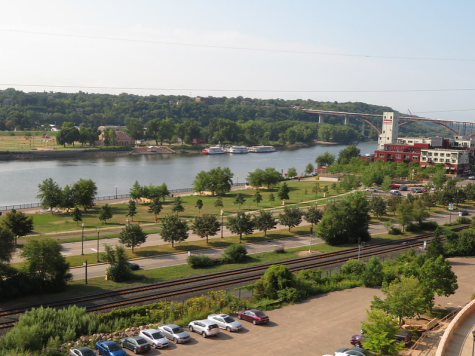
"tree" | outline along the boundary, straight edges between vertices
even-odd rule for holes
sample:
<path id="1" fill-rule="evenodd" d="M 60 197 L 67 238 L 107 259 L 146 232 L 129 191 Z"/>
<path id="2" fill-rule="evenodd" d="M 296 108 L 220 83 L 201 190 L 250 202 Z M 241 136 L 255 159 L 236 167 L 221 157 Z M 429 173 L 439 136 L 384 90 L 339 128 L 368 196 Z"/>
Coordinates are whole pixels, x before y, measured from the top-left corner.
<path id="1" fill-rule="evenodd" d="M 46 284 L 49 290 L 58 292 L 63 290 L 66 286 L 67 282 L 72 279 L 72 275 L 69 271 L 69 264 L 61 253 L 62 246 L 56 239 L 49 238 L 30 239 L 24 246 L 20 257 L 26 258 L 26 265 L 25 267 L 29 274 L 38 278 Z"/>
<path id="2" fill-rule="evenodd" d="M 104 143 L 105 146 L 116 146 L 117 144 L 117 136 L 114 129 L 109 127 L 110 128 L 105 128 L 102 133 L 103 133 Z"/>
<path id="3" fill-rule="evenodd" d="M 203 201 L 200 199 L 199 198 L 196 202 L 195 207 L 198 208 L 199 212 L 200 215 L 201 212 L 202 207 L 203 209 Z"/>
<path id="4" fill-rule="evenodd" d="M 172 212 L 177 214 L 178 216 L 178 213 L 185 211 L 181 197 L 175 197 L 173 205 L 171 209 Z"/>
<path id="5" fill-rule="evenodd" d="M 315 169 L 313 164 L 312 163 L 308 163 L 305 168 L 306 173 L 308 174 L 313 173 Z"/>
<path id="6" fill-rule="evenodd" d="M 273 168 L 266 168 L 265 170 L 257 169 L 253 172 L 249 172 L 248 176 L 246 178 L 250 185 L 254 187 L 258 187 L 267 186 L 268 189 L 272 188 L 282 180 L 282 175 L 278 171 Z"/>
<path id="7" fill-rule="evenodd" d="M 15 242 L 15 236 L 13 232 L 2 224 L 0 227 L 0 264 L 5 263 L 9 263 L 16 249 Z M 1 267 L 0 270 L 1 272 Z"/>
<path id="8" fill-rule="evenodd" d="M 384 175 L 383 181 L 381 185 L 381 189 L 386 192 L 390 191 L 391 189 L 392 182 L 392 178 L 390 176 L 386 175 L 385 177 Z"/>
<path id="9" fill-rule="evenodd" d="M 178 216 L 170 214 L 166 216 L 166 217 L 162 219 L 162 228 L 161 235 L 162 239 L 166 242 L 171 242 L 173 249 L 175 242 L 180 242 L 186 240 L 188 237 L 188 231 L 189 229 L 185 220 L 180 220 Z"/>
<path id="10" fill-rule="evenodd" d="M 154 214 L 155 218 L 159 215 L 163 208 L 162 204 L 159 199 L 157 197 L 153 199 L 149 206 L 148 212 Z"/>
<path id="11" fill-rule="evenodd" d="M 17 212 L 14 208 L 8 213 L 6 214 L 5 218 L 1 221 L 1 225 L 7 228 L 17 237 L 24 236 L 33 231 L 33 216 L 28 216 L 22 212 Z"/>
<path id="12" fill-rule="evenodd" d="M 413 207 L 412 211 L 414 220 L 417 221 L 420 226 L 422 225 L 424 220 L 428 219 L 430 217 L 430 213 L 428 212 L 426 204 L 420 199 L 413 201 Z"/>
<path id="13" fill-rule="evenodd" d="M 214 206 L 218 208 L 222 208 L 224 206 L 223 204 L 222 197 L 219 196 L 214 203 Z"/>
<path id="14" fill-rule="evenodd" d="M 332 165 L 334 163 L 335 159 L 335 155 L 332 154 L 328 152 L 325 152 L 325 153 L 321 155 L 316 157 L 315 162 L 316 164 L 317 162 L 318 167 L 328 167 Z"/>
<path id="15" fill-rule="evenodd" d="M 53 215 L 53 209 L 57 207 L 61 204 L 62 191 L 59 185 L 50 178 L 46 178 L 42 183 L 38 185 L 39 191 L 36 197 L 40 199 L 40 206 L 44 209 L 50 209 Z"/>
<path id="16" fill-rule="evenodd" d="M 292 167 L 288 169 L 287 173 L 287 177 L 291 178 L 292 177 L 296 177 L 298 175 L 297 170 L 293 167 Z"/>
<path id="17" fill-rule="evenodd" d="M 66 146 L 66 144 L 72 144 L 74 147 L 74 142 L 78 140 L 80 135 L 79 131 L 74 125 L 74 123 L 70 122 L 63 122 L 62 126 L 60 131 L 56 137 L 57 143 L 61 145 Z"/>
<path id="18" fill-rule="evenodd" d="M 106 273 L 109 279 L 115 282 L 121 282 L 126 280 L 130 278 L 132 274 L 132 271 L 126 263 L 127 259 L 127 255 L 124 246 L 119 245 L 115 246 L 115 249 L 106 243 L 104 246 L 105 253 L 101 253 L 101 259 L 111 265 L 107 268 Z"/>
<path id="19" fill-rule="evenodd" d="M 280 265 L 271 265 L 266 271 L 262 277 L 255 283 L 254 288 L 254 297 L 259 300 L 260 299 L 277 299 L 279 291 L 287 288 L 291 288 L 295 286 L 295 275 L 293 274 L 288 266 Z"/>
<path id="20" fill-rule="evenodd" d="M 284 212 L 279 214 L 279 221 L 282 225 L 287 226 L 288 226 L 289 230 L 289 233 L 291 228 L 297 226 L 301 223 L 302 219 L 302 211 L 297 207 L 293 207 L 285 206 L 284 211 Z"/>
<path id="21" fill-rule="evenodd" d="M 375 296 L 371 307 L 384 310 L 398 318 L 399 322 L 398 325 L 401 325 L 402 318 L 407 317 L 413 317 L 421 314 L 427 310 L 427 304 L 426 295 L 427 291 L 421 284 L 417 278 L 413 277 L 402 277 L 401 280 L 395 280 L 389 284 L 385 284 L 382 289 L 383 293 L 387 297 L 383 300 Z"/>
<path id="22" fill-rule="evenodd" d="M 106 224 L 108 219 L 111 219 L 113 216 L 111 206 L 110 208 L 109 204 L 105 204 L 101 206 L 99 212 L 99 217 L 98 215 L 99 220 L 103 221 L 104 224 Z"/>
<path id="23" fill-rule="evenodd" d="M 396 211 L 396 218 L 403 228 L 403 232 L 405 231 L 405 227 L 413 221 L 413 205 L 407 201 L 403 201 L 397 206 Z"/>
<path id="24" fill-rule="evenodd" d="M 192 226 L 193 233 L 194 233 L 202 238 L 206 237 L 206 242 L 208 245 L 208 237 L 216 235 L 220 230 L 221 226 L 217 218 L 214 214 L 203 214 L 203 216 L 196 217 Z"/>
<path id="25" fill-rule="evenodd" d="M 379 259 L 375 256 L 372 256 L 365 266 L 365 270 L 363 273 L 362 278 L 363 284 L 367 287 L 374 287 L 379 286 L 382 284 L 384 276 L 383 267 Z"/>
<path id="26" fill-rule="evenodd" d="M 261 202 L 263 198 L 259 191 L 256 191 L 253 198 L 253 201 L 257 203 L 258 206 L 260 202 Z"/>
<path id="27" fill-rule="evenodd" d="M 137 213 L 137 209 L 136 204 L 134 200 L 130 200 L 128 205 L 127 208 L 127 212 L 126 216 L 130 216 L 132 221 L 134 221 L 133 219 L 134 217 Z"/>
<path id="28" fill-rule="evenodd" d="M 145 242 L 148 236 L 142 229 L 139 224 L 132 224 L 125 226 L 119 235 L 119 242 L 123 244 L 127 247 L 132 247 L 132 253 L 134 253 L 134 247 L 138 246 Z"/>
<path id="29" fill-rule="evenodd" d="M 78 227 L 78 222 L 81 221 L 82 221 L 82 213 L 80 209 L 76 206 L 70 213 L 70 214 L 72 217 L 73 221 L 75 221 Z"/>
<path id="30" fill-rule="evenodd" d="M 268 230 L 275 229 L 277 222 L 275 218 L 273 216 L 271 212 L 263 210 L 260 210 L 257 215 L 254 216 L 254 224 L 256 229 L 260 231 L 264 231 L 265 235 L 263 236 L 266 236 Z"/>
<path id="31" fill-rule="evenodd" d="M 275 197 L 273 193 L 270 193 L 269 196 L 269 200 L 272 204 L 275 200 Z"/>
<path id="32" fill-rule="evenodd" d="M 176 126 L 172 118 L 166 118 L 168 119 L 161 120 L 159 124 L 159 129 L 157 133 L 157 137 L 160 141 L 160 145 L 162 145 L 164 140 L 170 140 L 173 136 L 175 133 L 175 126 Z"/>
<path id="33" fill-rule="evenodd" d="M 82 206 L 84 211 L 94 206 L 94 200 L 96 196 L 97 192 L 97 187 L 95 183 L 91 180 L 81 179 L 73 185 L 73 188 L 75 201 L 78 206 Z"/>
<path id="34" fill-rule="evenodd" d="M 386 214 L 386 202 L 383 198 L 378 196 L 373 196 L 375 197 L 372 197 L 369 203 L 369 208 L 373 215 L 377 217 L 378 217 L 382 216 Z"/>
<path id="35" fill-rule="evenodd" d="M 64 209 L 69 209 L 67 210 L 74 208 L 76 204 L 75 205 L 74 190 L 68 185 L 67 185 L 63 188 L 62 192 L 61 197 L 60 207 Z"/>
<path id="36" fill-rule="evenodd" d="M 222 255 L 223 260 L 227 263 L 239 263 L 245 261 L 247 257 L 247 250 L 245 246 L 240 244 L 230 244 L 223 252 L 223 257 Z"/>
<path id="37" fill-rule="evenodd" d="M 235 198 L 234 200 L 234 204 L 238 204 L 240 209 L 242 204 L 244 204 L 246 200 L 244 194 L 240 193 L 237 193 Z"/>
<path id="38" fill-rule="evenodd" d="M 281 200 L 288 200 L 289 198 L 289 191 L 290 191 L 286 183 L 284 182 L 280 187 L 277 193 L 278 198 Z"/>
<path id="39" fill-rule="evenodd" d="M 337 162 L 339 164 L 348 164 L 352 158 L 361 156 L 360 155 L 360 149 L 355 145 L 353 144 L 348 146 L 344 149 L 339 152 L 339 154 Z"/>
<path id="40" fill-rule="evenodd" d="M 242 235 L 248 235 L 253 233 L 254 229 L 254 222 L 251 215 L 243 212 L 238 212 L 236 216 L 228 216 L 228 220 L 226 225 L 230 231 L 234 234 L 239 234 L 239 243 L 243 242 L 242 241 Z"/>
<path id="41" fill-rule="evenodd" d="M 445 254 L 444 248 L 440 234 L 440 229 L 439 227 L 435 230 L 439 229 L 439 233 L 435 233 L 433 238 L 431 239 L 430 243 L 427 247 L 426 254 L 426 258 L 431 259 L 435 259 L 442 255 L 443 257 Z"/>
<path id="42" fill-rule="evenodd" d="M 390 195 L 386 202 L 387 206 L 387 210 L 388 212 L 392 212 L 395 214 L 397 207 L 402 201 L 402 196 L 392 195 Z"/>
<path id="43" fill-rule="evenodd" d="M 130 198 L 135 201 L 136 200 L 140 199 L 143 195 L 143 189 L 138 182 L 136 180 L 132 188 L 130 189 L 129 194 Z"/>
<path id="44" fill-rule="evenodd" d="M 313 232 L 313 228 L 314 224 L 316 224 L 322 219 L 323 215 L 322 211 L 315 206 L 310 206 L 303 214 L 304 219 L 308 222 L 311 223 L 311 229 Z"/>
<path id="45" fill-rule="evenodd" d="M 130 118 L 126 123 L 126 130 L 125 130 L 128 136 L 134 140 L 139 140 L 143 138 L 144 134 L 144 127 L 140 119 L 134 118 Z"/>
<path id="46" fill-rule="evenodd" d="M 209 172 L 201 171 L 197 174 L 192 184 L 195 192 L 199 192 L 200 194 L 204 191 L 210 191 L 214 195 L 223 195 L 231 190 L 233 174 L 228 167 L 222 168 L 218 167 L 210 170 Z"/>
<path id="47" fill-rule="evenodd" d="M 398 324 L 394 318 L 381 309 L 372 309 L 367 312 L 367 321 L 362 321 L 362 330 L 364 330 L 365 340 L 364 345 L 365 349 L 372 351 L 379 355 L 396 355 L 403 347 L 403 343 L 397 343 L 395 337 L 399 331 Z"/>

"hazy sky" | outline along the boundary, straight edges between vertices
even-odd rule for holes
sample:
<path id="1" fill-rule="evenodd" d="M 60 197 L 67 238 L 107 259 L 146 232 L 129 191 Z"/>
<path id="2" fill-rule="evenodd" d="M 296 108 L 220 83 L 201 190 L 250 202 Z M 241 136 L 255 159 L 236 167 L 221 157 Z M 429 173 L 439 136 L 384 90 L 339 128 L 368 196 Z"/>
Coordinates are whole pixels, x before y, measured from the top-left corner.
<path id="1" fill-rule="evenodd" d="M 421 116 L 452 120 L 475 121 L 475 21 L 475 2 L 458 0 L 451 1 L 321 0 L 239 0 L 128 0 L 17 0 L 0 2 L 2 20 L 0 24 L 0 89 L 12 87 L 25 91 L 52 91 L 151 94 L 182 94 L 196 96 L 238 96 L 258 98 L 311 99 L 319 101 L 356 101 L 389 106 L 404 113 L 410 111 Z"/>

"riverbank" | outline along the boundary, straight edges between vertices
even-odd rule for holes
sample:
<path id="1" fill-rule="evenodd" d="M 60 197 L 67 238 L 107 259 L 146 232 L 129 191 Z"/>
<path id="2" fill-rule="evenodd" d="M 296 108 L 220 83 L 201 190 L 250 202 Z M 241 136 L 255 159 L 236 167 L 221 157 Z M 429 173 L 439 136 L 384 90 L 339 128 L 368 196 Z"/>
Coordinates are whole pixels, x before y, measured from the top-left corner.
<path id="1" fill-rule="evenodd" d="M 6 151 L 0 152 L 0 161 L 30 160 L 49 159 L 74 158 L 117 157 L 126 156 L 130 154 L 130 150 L 89 150 L 86 149 L 82 150 L 42 150 L 20 151 Z"/>

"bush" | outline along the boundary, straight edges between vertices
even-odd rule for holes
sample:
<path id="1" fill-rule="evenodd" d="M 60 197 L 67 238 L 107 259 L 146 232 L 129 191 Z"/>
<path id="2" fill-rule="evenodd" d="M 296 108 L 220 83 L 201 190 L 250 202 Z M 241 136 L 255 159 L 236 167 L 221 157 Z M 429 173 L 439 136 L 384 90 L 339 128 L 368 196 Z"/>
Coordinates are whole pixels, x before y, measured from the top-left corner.
<path id="1" fill-rule="evenodd" d="M 456 223 L 463 224 L 471 224 L 471 219 L 465 216 L 463 216 L 459 217 L 456 221 L 458 222 Z"/>
<path id="2" fill-rule="evenodd" d="M 285 254 L 286 252 L 285 248 L 282 246 L 277 247 L 274 251 L 277 254 Z"/>
<path id="3" fill-rule="evenodd" d="M 302 298 L 301 293 L 296 288 L 292 287 L 288 287 L 278 291 L 277 293 L 279 300 L 283 301 L 284 302 L 294 303 L 300 301 Z"/>
<path id="4" fill-rule="evenodd" d="M 220 259 L 211 258 L 211 257 L 204 255 L 201 254 L 197 255 L 192 255 L 188 256 L 187 261 L 188 265 L 193 269 L 211 267 L 220 264 Z"/>
<path id="5" fill-rule="evenodd" d="M 407 225 L 405 230 L 408 232 L 417 232 L 421 230 L 421 228 L 418 224 L 412 223 L 411 223 Z"/>
<path id="6" fill-rule="evenodd" d="M 345 264 L 341 266 L 340 271 L 341 274 L 348 275 L 362 275 L 365 269 L 365 263 L 361 261 L 350 259 Z"/>
<path id="7" fill-rule="evenodd" d="M 426 230 L 434 231 L 435 230 L 439 227 L 438 223 L 435 221 L 424 221 L 426 222 L 422 222 L 422 224 L 420 224 L 421 229 Z M 470 223 L 470 218 L 469 220 L 468 218 L 469 222 L 467 223 Z"/>
<path id="8" fill-rule="evenodd" d="M 402 234 L 402 230 L 400 228 L 393 226 L 391 226 L 388 231 L 389 234 L 392 235 L 400 235 Z"/>
<path id="9" fill-rule="evenodd" d="M 223 255 L 223 260 L 227 263 L 236 263 L 244 261 L 247 257 L 247 250 L 245 246 L 241 244 L 232 244 L 225 249 Z"/>
<path id="10" fill-rule="evenodd" d="M 131 278 L 133 274 L 132 270 L 122 261 L 109 267 L 106 271 L 107 277 L 111 280 L 115 282 L 121 282 L 127 280 Z"/>

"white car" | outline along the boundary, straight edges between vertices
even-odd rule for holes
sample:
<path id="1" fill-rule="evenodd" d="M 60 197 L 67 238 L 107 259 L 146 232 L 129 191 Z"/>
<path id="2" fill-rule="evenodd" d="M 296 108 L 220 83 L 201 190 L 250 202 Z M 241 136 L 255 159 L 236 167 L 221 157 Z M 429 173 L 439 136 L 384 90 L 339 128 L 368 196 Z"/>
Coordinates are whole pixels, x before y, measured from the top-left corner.
<path id="1" fill-rule="evenodd" d="M 157 348 L 162 348 L 167 347 L 169 346 L 169 342 L 167 338 L 159 331 L 155 329 L 148 329 L 140 331 L 139 335 L 145 339 L 152 347 Z"/>
<path id="2" fill-rule="evenodd" d="M 191 340 L 191 336 L 179 326 L 174 324 L 163 324 L 158 326 L 158 330 L 162 332 L 165 337 L 170 340 L 171 340 L 177 344 L 180 343 L 185 343 Z"/>
<path id="3" fill-rule="evenodd" d="M 379 188 L 375 187 L 372 187 L 365 189 L 365 191 L 374 192 L 378 192 L 379 190 Z"/>
<path id="4" fill-rule="evenodd" d="M 217 324 L 219 328 L 224 329 L 231 332 L 232 331 L 238 331 L 242 329 L 242 324 L 239 322 L 234 320 L 233 318 L 226 314 L 210 314 L 207 319 L 212 321 Z"/>
<path id="5" fill-rule="evenodd" d="M 475 176 L 471 175 L 473 176 L 469 176 L 468 179 L 471 180 L 475 180 Z"/>
<path id="6" fill-rule="evenodd" d="M 188 327 L 191 332 L 195 332 L 201 335 L 205 338 L 209 336 L 214 336 L 219 334 L 219 328 L 217 324 L 213 321 L 206 319 L 204 320 L 198 320 L 190 322 Z"/>

